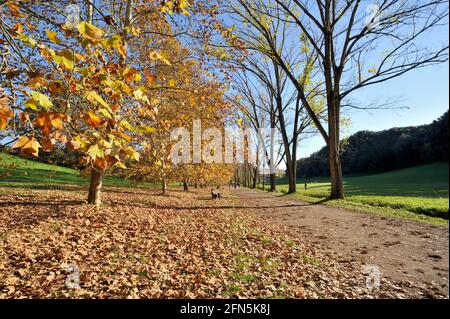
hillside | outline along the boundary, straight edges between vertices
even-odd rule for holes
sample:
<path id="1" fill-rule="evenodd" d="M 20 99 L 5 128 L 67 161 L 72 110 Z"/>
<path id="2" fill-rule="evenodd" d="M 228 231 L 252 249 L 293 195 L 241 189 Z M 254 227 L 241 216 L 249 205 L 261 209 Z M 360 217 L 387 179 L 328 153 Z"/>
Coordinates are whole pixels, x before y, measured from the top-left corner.
<path id="1" fill-rule="evenodd" d="M 52 165 L 3 153 L 0 153 L 0 186 L 5 186 L 30 187 L 35 188 L 52 186 L 65 184 L 88 185 L 89 181 L 88 177 L 80 175 L 80 171 L 62 166 Z M 134 185 L 133 181 L 127 180 L 117 177 L 105 177 L 105 185 L 116 186 L 125 186 Z"/>
<path id="2" fill-rule="evenodd" d="M 328 203 L 336 205 L 363 211 L 384 213 L 416 219 L 428 219 L 428 216 L 448 220 L 449 190 L 449 162 L 441 162 L 419 166 L 378 174 L 350 176 L 344 178 L 346 200 Z M 298 178 L 298 194 L 293 195 L 303 200 L 314 202 L 326 200 L 329 194 L 330 185 L 328 177 L 320 177 L 316 178 Z M 286 179 L 277 180 L 277 190 L 283 192 L 287 190 Z M 304 189 L 304 182 L 308 181 L 308 190 Z"/>
<path id="3" fill-rule="evenodd" d="M 448 129 L 448 111 L 433 123 L 426 125 L 398 128 L 394 128 L 378 132 L 362 131 L 356 133 L 341 142 L 343 150 L 342 157 L 342 168 L 345 175 L 364 173 L 378 173 L 425 164 L 449 160 L 448 143 L 449 134 Z M 308 157 L 298 161 L 297 176 L 302 177 L 328 176 L 327 159 L 327 149 L 325 147 Z"/>

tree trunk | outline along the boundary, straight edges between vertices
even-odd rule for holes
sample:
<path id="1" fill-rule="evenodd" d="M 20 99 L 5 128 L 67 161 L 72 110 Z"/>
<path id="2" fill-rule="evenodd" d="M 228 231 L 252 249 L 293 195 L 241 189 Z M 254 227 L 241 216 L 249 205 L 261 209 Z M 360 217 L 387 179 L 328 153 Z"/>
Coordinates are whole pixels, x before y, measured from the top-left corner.
<path id="1" fill-rule="evenodd" d="M 328 151 L 328 163 L 330 172 L 331 184 L 331 190 L 330 199 L 344 199 L 344 194 L 343 179 L 341 162 L 340 153 L 340 143 L 339 106 L 339 102 L 336 98 L 330 103 L 332 107 L 329 106 L 329 124 L 328 122 L 329 128 Z"/>
<path id="2" fill-rule="evenodd" d="M 342 168 L 339 154 L 335 148 L 330 146 L 328 149 L 328 163 L 330 172 L 331 182 L 331 190 L 330 199 L 344 199 L 343 177 L 342 172 Z"/>
<path id="3" fill-rule="evenodd" d="M 255 189 L 256 189 L 257 185 L 257 177 L 258 173 L 258 169 L 257 165 L 254 169 L 253 182 L 252 188 Z"/>
<path id="4" fill-rule="evenodd" d="M 292 164 L 292 161 L 289 162 L 291 162 L 287 169 L 288 173 L 288 177 L 289 185 L 288 194 L 295 193 L 296 191 L 296 178 L 295 169 L 295 165 Z"/>
<path id="5" fill-rule="evenodd" d="M 104 175 L 104 171 L 102 170 L 98 170 L 94 168 L 92 168 L 90 176 L 90 184 L 88 198 L 88 204 L 99 206 L 101 205 L 101 198 L 102 180 Z"/>
<path id="6" fill-rule="evenodd" d="M 270 176 L 270 192 L 275 192 L 276 190 L 275 173 L 271 173 Z"/>
<path id="7" fill-rule="evenodd" d="M 165 178 L 163 178 L 162 181 L 161 185 L 162 187 L 162 193 L 163 195 L 167 195 L 168 194 L 167 187 L 167 182 Z"/>

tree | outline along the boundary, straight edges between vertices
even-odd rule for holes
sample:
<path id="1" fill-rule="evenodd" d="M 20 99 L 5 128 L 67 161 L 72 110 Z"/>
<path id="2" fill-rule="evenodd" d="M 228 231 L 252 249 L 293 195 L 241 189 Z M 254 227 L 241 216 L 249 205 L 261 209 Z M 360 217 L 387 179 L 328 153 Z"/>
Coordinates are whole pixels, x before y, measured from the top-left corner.
<path id="1" fill-rule="evenodd" d="M 91 167 L 91 181 L 89 189 L 88 202 L 100 206 L 100 193 L 103 177 L 107 168 L 113 165 L 123 166 L 122 161 L 127 158 L 138 160 L 140 155 L 132 144 L 133 136 L 148 128 L 133 124 L 137 121 L 134 116 L 140 109 L 150 113 L 155 111 L 155 107 L 148 98 L 146 88 L 141 85 L 143 77 L 136 68 L 126 64 L 127 42 L 131 36 L 136 36 L 140 33 L 130 23 L 135 20 L 132 15 L 132 7 L 138 3 L 128 0 L 120 31 L 115 21 L 119 21 L 123 14 L 117 13 L 120 19 L 114 19 L 114 12 L 107 16 L 102 9 L 108 10 L 111 8 L 97 7 L 88 1 L 88 13 L 94 7 L 101 21 L 107 31 L 83 20 L 73 25 L 63 25 L 52 19 L 47 19 L 41 14 L 49 10 L 54 12 L 55 5 L 37 1 L 31 11 L 24 3 L 17 1 L 2 2 L 2 10 L 9 10 L 10 16 L 1 19 L 2 41 L 8 44 L 8 51 L 17 68 L 8 71 L 7 92 L 12 103 L 11 110 L 3 96 L 1 111 L 2 116 L 1 129 L 5 128 L 8 123 L 15 135 L 13 148 L 19 149 L 24 153 L 37 156 L 40 148 L 50 151 L 57 142 L 66 144 L 69 149 L 85 154 L 84 162 Z M 181 1 L 174 3 L 168 2 L 158 9 L 184 10 L 186 3 Z M 164 58 L 155 51 L 154 58 L 166 62 Z M 18 120 L 8 122 L 15 114 Z M 36 21 L 37 28 L 27 21 Z M 21 128 L 21 135 L 16 128 L 19 124 Z M 135 16 L 142 15 L 138 10 Z M 25 72 L 21 66 L 27 67 Z"/>
<path id="2" fill-rule="evenodd" d="M 259 12 L 265 8 L 270 11 L 271 2 L 265 3 L 258 1 L 238 1 L 239 5 L 233 7 L 234 16 L 237 23 L 247 27 L 236 30 L 236 36 L 246 43 L 246 47 L 251 53 L 244 57 L 244 61 L 239 65 L 253 77 L 256 77 L 260 84 L 267 92 L 271 106 L 274 111 L 272 115 L 276 120 L 271 124 L 276 124 L 281 135 L 284 148 L 283 157 L 286 164 L 286 170 L 289 183 L 288 193 L 296 193 L 296 175 L 297 153 L 301 135 L 307 135 L 316 133 L 312 127 L 313 121 L 308 115 L 306 107 L 301 98 L 300 94 L 296 91 L 287 75 L 272 52 L 272 50 L 284 55 L 286 63 L 297 71 L 297 80 L 302 86 L 308 103 L 320 117 L 324 109 L 322 93 L 318 88 L 318 84 L 313 81 L 315 74 L 314 64 L 316 60 L 316 56 L 309 47 L 309 43 L 305 37 L 300 37 L 301 50 L 292 47 L 290 32 L 290 27 L 280 19 L 272 20 Z M 273 182 L 270 187 L 274 187 Z"/>
<path id="3" fill-rule="evenodd" d="M 320 1 L 286 0 L 258 1 L 249 2 L 245 1 L 237 1 L 258 26 L 262 35 L 270 45 L 270 53 L 294 84 L 309 115 L 328 146 L 328 163 L 332 183 L 330 199 L 344 198 L 343 179 L 341 161 L 340 131 L 342 108 L 349 96 L 361 88 L 383 82 L 402 75 L 412 70 L 448 61 L 448 43 L 438 47 L 429 46 L 423 39 L 432 30 L 446 24 L 448 9 L 446 2 L 441 0 L 424 2 L 411 0 L 400 1 L 388 0 L 381 1 L 379 6 L 373 7 L 371 14 L 367 14 L 367 10 L 362 1 L 346 1 L 330 0 Z M 319 115 L 308 101 L 307 92 L 299 79 L 298 72 L 288 62 L 287 52 L 279 51 L 269 30 L 271 24 L 281 22 L 296 27 L 296 36 L 305 38 L 317 58 L 315 65 L 321 72 L 317 76 L 326 96 L 327 128 L 321 123 Z"/>

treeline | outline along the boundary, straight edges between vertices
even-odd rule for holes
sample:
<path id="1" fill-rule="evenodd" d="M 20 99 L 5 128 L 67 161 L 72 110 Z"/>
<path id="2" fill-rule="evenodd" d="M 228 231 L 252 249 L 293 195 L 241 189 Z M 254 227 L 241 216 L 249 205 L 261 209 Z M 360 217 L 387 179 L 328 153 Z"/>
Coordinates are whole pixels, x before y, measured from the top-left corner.
<path id="1" fill-rule="evenodd" d="M 342 168 L 345 175 L 361 173 L 376 173 L 409 167 L 422 164 L 449 160 L 449 116 L 448 111 L 430 124 L 426 125 L 398 128 L 394 128 L 378 132 L 364 131 L 359 131 L 341 142 L 342 146 Z M 329 176 L 327 161 L 327 146 L 318 151 L 307 158 L 300 159 L 297 163 L 297 176 L 306 178 L 320 176 Z"/>

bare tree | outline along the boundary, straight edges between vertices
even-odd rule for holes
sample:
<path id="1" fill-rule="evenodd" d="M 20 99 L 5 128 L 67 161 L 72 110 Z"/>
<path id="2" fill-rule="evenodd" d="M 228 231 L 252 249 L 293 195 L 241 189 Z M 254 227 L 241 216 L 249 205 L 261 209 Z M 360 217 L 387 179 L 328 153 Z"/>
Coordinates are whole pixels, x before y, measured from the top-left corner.
<path id="1" fill-rule="evenodd" d="M 300 135 L 306 132 L 310 133 L 317 130 L 312 128 L 313 120 L 308 114 L 306 107 L 298 91 L 272 51 L 283 54 L 284 62 L 297 71 L 298 82 L 302 84 L 307 101 L 319 117 L 324 108 L 320 106 L 321 95 L 320 86 L 311 81 L 315 71 L 313 66 L 317 59 L 315 53 L 308 48 L 306 39 L 300 39 L 303 44 L 302 50 L 296 50 L 297 46 L 292 37 L 292 27 L 285 23 L 281 18 L 277 19 L 260 15 L 259 12 L 265 5 L 269 11 L 270 0 L 268 3 L 256 1 L 238 1 L 239 5 L 232 6 L 234 19 L 241 25 L 246 26 L 236 31 L 236 35 L 246 44 L 246 49 L 252 53 L 246 57 L 241 65 L 246 71 L 256 78 L 267 91 L 274 106 L 275 114 L 284 147 L 283 157 L 286 164 L 286 170 L 289 183 L 288 193 L 296 192 L 297 153 L 299 144 Z"/>
<path id="2" fill-rule="evenodd" d="M 448 3 L 442 0 L 427 1 L 411 0 L 383 0 L 378 4 L 357 0 L 352 1 L 326 0 L 268 0 L 242 1 L 238 0 L 239 12 L 246 17 L 249 23 L 260 31 L 260 35 L 269 45 L 270 51 L 266 53 L 275 60 L 288 76 L 297 89 L 299 96 L 309 115 L 326 143 L 328 151 L 328 163 L 331 179 L 331 199 L 344 198 L 343 179 L 341 165 L 340 125 L 342 108 L 345 104 L 344 100 L 360 88 L 387 81 L 419 68 L 448 61 L 448 43 L 438 46 L 429 45 L 424 39 L 432 30 L 447 25 Z M 322 82 L 326 94 L 327 128 L 323 125 L 317 112 L 308 99 L 308 93 L 299 79 L 298 73 L 288 60 L 289 53 L 283 52 L 277 43 L 277 34 L 271 33 L 271 26 L 279 21 L 296 29 L 296 37 L 305 38 L 317 58 L 315 65 L 321 72 L 317 76 L 318 82 Z M 303 50 L 301 45 L 297 50 Z"/>

